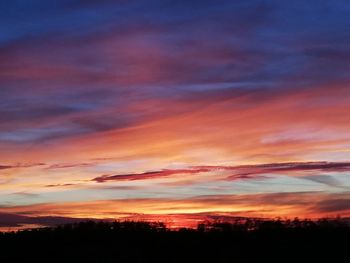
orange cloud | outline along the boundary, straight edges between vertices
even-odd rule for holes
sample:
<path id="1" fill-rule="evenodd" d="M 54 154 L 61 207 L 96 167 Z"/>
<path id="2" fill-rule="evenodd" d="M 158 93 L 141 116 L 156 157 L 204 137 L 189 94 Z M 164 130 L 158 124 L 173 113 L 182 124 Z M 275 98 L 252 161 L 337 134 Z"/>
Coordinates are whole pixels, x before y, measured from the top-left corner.
<path id="1" fill-rule="evenodd" d="M 254 163 L 313 160 L 323 153 L 329 155 L 337 151 L 345 150 L 348 139 L 348 117 L 342 113 L 349 110 L 348 91 L 341 87 L 331 91 L 331 89 L 310 89 L 291 93 L 285 92 L 278 95 L 274 94 L 260 101 L 249 93 L 240 95 L 236 97 L 233 92 L 219 96 L 214 94 L 209 98 L 203 99 L 197 98 L 173 101 L 145 101 L 143 105 L 135 105 L 136 109 L 169 109 L 142 120 L 129 127 L 92 134 L 73 139 L 67 139 L 65 143 L 56 147 L 58 151 L 70 158 L 75 158 L 79 150 L 79 158 L 97 158 L 103 156 L 111 156 L 122 159 L 143 158 L 158 158 L 166 163 L 170 161 L 184 162 L 190 164 L 207 163 L 214 164 L 222 162 L 231 163 Z M 323 106 L 322 99 L 326 96 L 336 99 L 342 97 L 342 101 L 338 100 L 331 108 Z M 35 151 L 41 158 L 45 158 L 40 152 L 45 152 L 48 156 L 52 155 L 39 147 Z"/>
<path id="2" fill-rule="evenodd" d="M 24 215 L 47 216 L 53 216 L 103 218 L 132 218 L 133 214 L 137 215 L 142 214 L 157 215 L 161 218 L 162 215 L 178 214 L 219 213 L 231 213 L 237 216 L 266 217 L 305 217 L 314 218 L 340 215 L 345 216 L 350 216 L 350 207 L 347 201 L 350 198 L 349 193 L 331 194 L 319 192 L 301 192 L 299 193 L 279 193 L 263 194 L 241 195 L 223 195 L 201 196 L 185 199 L 169 199 L 164 198 L 104 200 L 102 201 L 80 202 L 45 204 L 40 204 L 28 206 L 6 207 L 0 209 L 1 212 L 14 213 L 20 213 Z"/>

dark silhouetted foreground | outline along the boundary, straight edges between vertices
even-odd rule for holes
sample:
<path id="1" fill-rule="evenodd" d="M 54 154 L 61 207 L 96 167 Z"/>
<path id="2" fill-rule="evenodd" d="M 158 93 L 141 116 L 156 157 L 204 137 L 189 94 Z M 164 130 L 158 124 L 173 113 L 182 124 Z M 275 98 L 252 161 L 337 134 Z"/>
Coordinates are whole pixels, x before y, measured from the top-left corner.
<path id="1" fill-rule="evenodd" d="M 320 220 L 316 222 L 305 220 L 282 221 L 278 220 L 269 221 L 247 219 L 249 220 L 238 220 L 234 223 L 214 223 L 200 224 L 197 230 L 189 229 L 182 229 L 172 232 L 161 223 L 131 222 L 116 222 L 112 223 L 94 222 L 85 222 L 56 227 L 22 231 L 15 233 L 0 233 L 1 262 L 135 262 L 292 262 L 318 262 L 322 261 L 335 262 L 344 262 L 348 260 L 350 240 L 350 227 L 344 220 Z"/>

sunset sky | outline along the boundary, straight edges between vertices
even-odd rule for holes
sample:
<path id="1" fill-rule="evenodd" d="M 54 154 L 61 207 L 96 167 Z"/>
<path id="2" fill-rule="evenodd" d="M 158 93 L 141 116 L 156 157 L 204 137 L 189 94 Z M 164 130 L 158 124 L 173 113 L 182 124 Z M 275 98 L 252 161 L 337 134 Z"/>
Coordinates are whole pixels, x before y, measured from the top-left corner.
<path id="1" fill-rule="evenodd" d="M 5 0 L 0 2 L 0 227 L 18 226 L 29 222 L 40 225 L 40 217 L 85 218 L 150 219 L 189 224 L 204 219 L 238 216 L 261 217 L 350 217 L 350 2 L 346 0 L 242 0 L 212 1 L 146 0 L 142 1 L 112 0 Z"/>

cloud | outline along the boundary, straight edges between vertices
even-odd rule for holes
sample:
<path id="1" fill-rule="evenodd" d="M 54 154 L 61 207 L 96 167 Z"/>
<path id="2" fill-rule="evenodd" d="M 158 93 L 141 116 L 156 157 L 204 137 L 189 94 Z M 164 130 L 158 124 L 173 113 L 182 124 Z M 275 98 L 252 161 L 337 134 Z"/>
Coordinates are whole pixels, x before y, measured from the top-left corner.
<path id="1" fill-rule="evenodd" d="M 202 172 L 208 172 L 209 170 L 205 168 L 200 168 L 202 169 L 181 169 L 169 170 L 165 169 L 160 171 L 147 172 L 138 174 L 131 174 L 109 175 L 104 175 L 97 177 L 91 180 L 96 182 L 101 183 L 109 181 L 126 181 L 143 180 L 159 178 L 173 176 L 171 175 L 186 174 L 194 174 Z"/>
<path id="2" fill-rule="evenodd" d="M 328 186 L 335 187 L 339 188 L 350 189 L 350 186 L 348 187 L 342 185 L 340 181 L 335 178 L 335 177 L 327 175 L 309 175 L 307 176 L 301 176 L 300 178 L 327 185 Z"/>
<path id="3" fill-rule="evenodd" d="M 138 218 L 139 215 L 157 215 L 160 219 L 164 216 L 169 215 L 186 214 L 190 217 L 197 214 L 212 214 L 210 215 L 230 214 L 235 216 L 258 217 L 275 217 L 279 216 L 292 218 L 297 217 L 301 217 L 316 218 L 341 215 L 345 217 L 350 215 L 349 204 L 350 197 L 349 192 L 334 194 L 323 192 L 282 192 L 278 193 L 257 194 L 241 195 L 209 195 L 195 196 L 187 198 L 146 198 L 105 200 L 81 202 L 53 203 L 1 208 L 0 211 L 4 213 L 27 215 L 39 217 L 52 216 L 90 218 L 134 218 Z"/>
<path id="4" fill-rule="evenodd" d="M 22 223 L 26 223 L 27 218 L 26 216 L 16 215 L 17 214 L 4 213 L 0 212 L 0 227 L 12 227 L 19 226 L 21 222 Z"/>
<path id="5" fill-rule="evenodd" d="M 45 185 L 45 187 L 50 187 L 48 188 L 56 187 L 60 187 L 73 186 L 77 184 L 73 184 L 67 183 L 65 184 L 53 184 Z"/>
<path id="6" fill-rule="evenodd" d="M 187 175 L 205 173 L 215 173 L 219 176 L 217 179 L 232 180 L 269 179 L 269 174 L 281 174 L 291 176 L 299 176 L 299 178 L 313 181 L 337 187 L 341 186 L 339 182 L 331 176 L 314 174 L 316 175 L 305 175 L 305 172 L 313 171 L 316 172 L 345 172 L 350 171 L 350 163 L 344 162 L 297 162 L 293 163 L 276 163 L 252 165 L 230 166 L 193 166 L 187 169 L 167 169 L 142 173 L 131 174 L 103 175 L 92 179 L 92 181 L 100 183 L 111 181 L 124 181 L 147 180 L 180 175 Z M 232 173 L 231 175 L 225 175 L 228 171 Z"/>
<path id="7" fill-rule="evenodd" d="M 25 168 L 29 168 L 34 167 L 47 165 L 44 163 L 33 163 L 29 164 L 21 163 L 17 163 L 19 164 L 9 165 L 0 165 L 0 170 L 10 169 Z"/>
<path id="8" fill-rule="evenodd" d="M 4 165 L 0 165 L 0 170 L 3 170 L 13 168 L 13 166 Z"/>
<path id="9" fill-rule="evenodd" d="M 346 162 L 305 162 L 303 163 L 291 163 L 273 164 L 269 164 L 261 165 L 260 168 L 266 168 L 267 170 L 282 171 L 300 171 L 311 170 L 330 171 L 335 172 L 348 171 L 350 168 L 350 163 Z"/>
<path id="10" fill-rule="evenodd" d="M 1 160 L 0 169 L 6 176 L 1 177 L 1 192 L 36 191 L 46 185 L 47 196 L 55 194 L 55 187 L 66 187 L 70 192 L 70 182 L 100 183 L 101 189 L 116 182 L 131 181 L 144 186 L 156 179 L 174 180 L 163 187 L 183 186 L 183 193 L 197 195 L 196 189 L 186 185 L 205 182 L 216 183 L 239 180 L 267 180 L 278 175 L 294 177 L 314 182 L 315 189 L 337 186 L 337 191 L 345 190 L 338 175 L 350 171 L 346 154 L 349 150 L 350 109 L 349 68 L 350 41 L 348 12 L 350 3 L 327 0 L 323 1 L 311 0 L 301 4 L 294 1 L 234 1 L 224 0 L 218 4 L 212 1 L 110 1 L 56 1 L 55 8 L 46 1 L 20 1 L 11 1 L 0 5 L 0 152 Z M 140 159 L 155 160 L 134 170 L 133 165 L 115 166 L 111 161 L 120 162 Z M 87 200 L 96 194 L 75 191 L 74 198 Z M 31 167 L 38 160 L 47 164 L 39 165 L 33 174 L 22 168 Z M 173 163 L 181 163 L 187 167 L 182 169 L 163 169 Z M 253 182 L 250 191 L 261 192 L 260 184 Z M 70 195 L 60 194 L 55 200 L 66 199 Z M 327 160 L 330 162 L 307 162 L 311 160 Z M 283 187 L 296 189 L 289 182 Z M 90 165 L 86 160 L 101 160 Z M 136 194 L 143 194 L 142 190 L 134 189 Z M 29 163 L 17 164 L 18 160 Z M 107 155 L 111 160 L 102 160 Z M 237 164 L 255 164 L 242 166 Z"/>
<path id="11" fill-rule="evenodd" d="M 349 212 L 350 210 L 350 198 L 348 195 L 347 198 L 338 198 L 327 200 L 323 200 L 319 202 L 315 205 L 314 210 L 321 212 L 330 213 L 338 213 L 340 214 L 345 211 Z"/>
<path id="12" fill-rule="evenodd" d="M 59 217 L 55 216 L 37 217 L 33 217 L 22 215 L 11 213 L 6 213 L 0 212 L 0 227 L 5 229 L 7 227 L 19 227 L 25 225 L 49 226 L 53 226 L 78 222 L 90 220 L 90 218 L 81 218 Z"/>
<path id="13" fill-rule="evenodd" d="M 47 167 L 47 169 L 62 169 L 73 168 L 84 167 L 88 167 L 96 165 L 96 163 L 65 163 L 61 164 L 53 164 Z"/>
<path id="14" fill-rule="evenodd" d="M 9 38 L 0 48 L 1 61 L 0 80 L 4 87 L 0 92 L 5 101 L 0 108 L 3 113 L 1 117 L 0 139 L 11 142 L 9 134 L 14 134 L 26 141 L 54 140 L 132 127 L 158 118 L 157 108 L 167 117 L 172 109 L 185 107 L 186 112 L 193 112 L 181 103 L 197 101 L 198 109 L 226 99 L 236 99 L 235 93 L 248 98 L 241 106 L 237 101 L 228 102 L 233 108 L 248 107 L 252 103 L 279 96 L 284 100 L 283 93 L 297 93 L 310 86 L 319 88 L 319 77 L 309 78 L 310 74 L 321 76 L 333 82 L 344 79 L 335 72 L 348 72 L 346 65 L 333 57 L 347 57 L 349 50 L 346 44 L 350 41 L 347 35 L 341 38 L 342 48 L 338 47 L 337 41 L 324 37 L 322 30 L 328 28 L 338 35 L 345 31 L 339 13 L 343 9 L 335 5 L 321 4 L 333 11 L 328 14 L 337 27 L 326 23 L 321 27 L 315 23 L 317 14 L 312 9 L 296 7 L 292 4 L 281 5 L 274 3 L 224 1 L 222 5 L 214 5 L 210 2 L 178 4 L 172 1 L 157 5 L 133 4 L 122 1 L 115 3 L 109 1 L 84 3 L 76 2 L 69 4 L 58 4 L 55 10 L 45 4 L 41 4 L 41 8 L 32 8 L 40 4 L 26 6 L 27 23 L 21 23 L 23 16 L 12 11 L 17 9 L 11 5 L 3 7 L 3 24 Z M 298 37 L 289 38 L 285 36 L 285 17 L 292 17 L 300 13 L 299 19 L 289 19 L 288 32 L 294 32 Z M 329 65 L 331 60 L 338 70 L 323 70 L 319 65 Z M 305 23 L 314 34 L 302 34 Z M 134 110 L 133 104 L 145 104 L 140 111 Z M 36 10 L 43 10 L 51 16 L 41 17 Z M 325 56 L 330 57 L 325 64 L 320 62 Z M 103 10 L 92 16 L 90 10 Z M 295 22 L 300 20 L 306 22 L 301 25 Z M 266 33 L 265 27 L 274 28 Z M 219 88 L 227 85 L 226 92 Z M 312 1 L 316 9 L 320 5 Z M 12 18 L 18 16 L 15 25 Z M 155 100 L 164 101 L 155 105 Z M 114 105 L 115 111 L 108 109 Z M 280 12 L 286 15 L 281 17 Z"/>
<path id="15" fill-rule="evenodd" d="M 32 198 L 39 197 L 40 195 L 36 193 L 25 192 L 21 191 L 23 192 L 17 192 L 13 193 L 13 194 L 23 197 L 28 198 Z"/>

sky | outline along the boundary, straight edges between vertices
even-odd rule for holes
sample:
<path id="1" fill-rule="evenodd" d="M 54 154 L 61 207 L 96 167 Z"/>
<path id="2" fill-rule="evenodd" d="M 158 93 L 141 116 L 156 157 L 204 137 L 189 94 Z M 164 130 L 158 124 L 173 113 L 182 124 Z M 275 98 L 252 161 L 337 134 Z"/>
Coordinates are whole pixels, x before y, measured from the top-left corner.
<path id="1" fill-rule="evenodd" d="M 115 0 L 5 0 L 0 2 L 0 227 L 11 227 L 31 223 L 40 225 L 49 216 L 53 222 L 77 218 L 163 220 L 175 225 L 191 225 L 201 220 L 240 216 L 257 217 L 313 218 L 341 216 L 350 218 L 350 2 L 345 0 L 239 0 L 235 1 Z"/>

